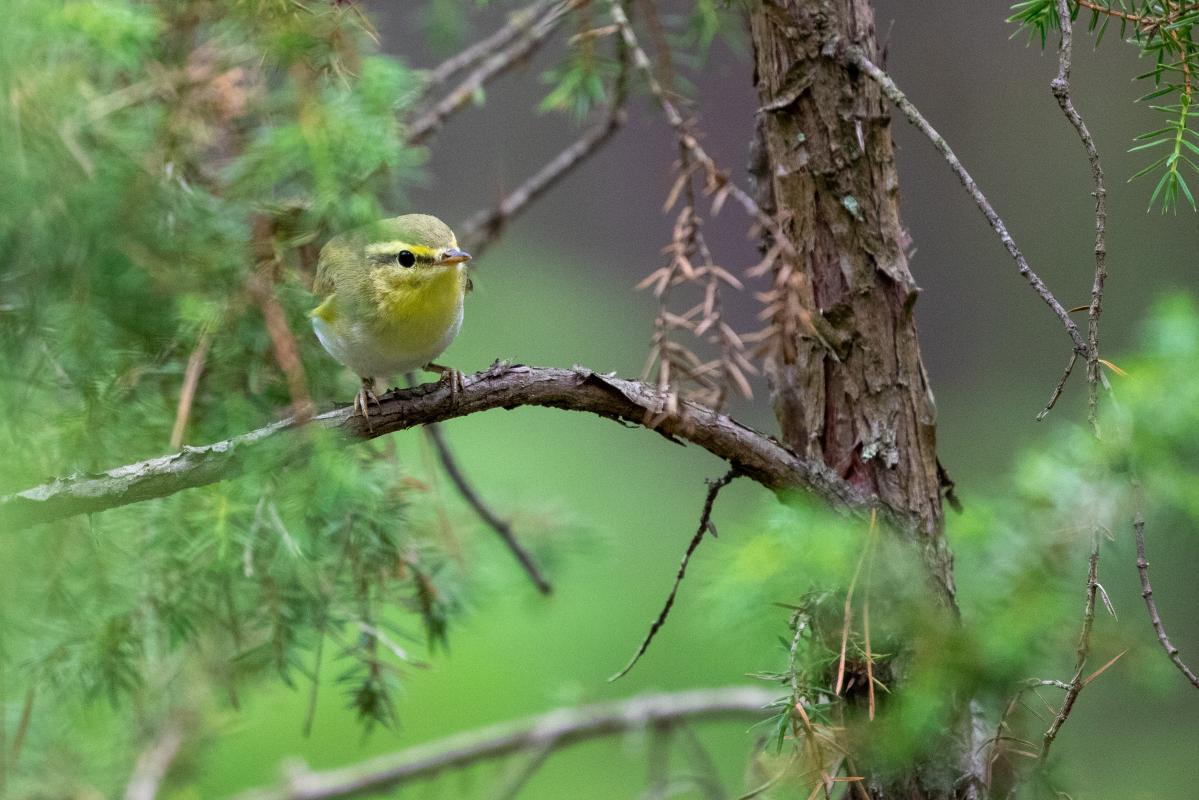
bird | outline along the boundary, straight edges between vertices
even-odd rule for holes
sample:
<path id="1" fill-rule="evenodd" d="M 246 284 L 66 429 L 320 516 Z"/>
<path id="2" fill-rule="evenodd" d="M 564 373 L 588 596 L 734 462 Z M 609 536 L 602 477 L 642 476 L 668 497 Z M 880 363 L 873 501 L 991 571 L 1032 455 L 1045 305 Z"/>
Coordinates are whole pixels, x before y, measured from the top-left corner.
<path id="1" fill-rule="evenodd" d="M 438 373 L 449 382 L 453 397 L 462 386 L 461 372 L 433 363 L 459 334 L 463 319 L 465 295 L 473 288 L 466 267 L 472 256 L 460 248 L 450 227 L 433 215 L 409 214 L 381 220 L 331 238 L 320 251 L 313 291 L 322 301 L 310 313 L 314 332 L 321 345 L 334 359 L 354 371 L 361 379 L 361 388 L 354 399 L 354 414 L 361 414 L 370 429 L 369 403 L 380 404 L 374 390 L 376 380 L 419 369 Z"/>

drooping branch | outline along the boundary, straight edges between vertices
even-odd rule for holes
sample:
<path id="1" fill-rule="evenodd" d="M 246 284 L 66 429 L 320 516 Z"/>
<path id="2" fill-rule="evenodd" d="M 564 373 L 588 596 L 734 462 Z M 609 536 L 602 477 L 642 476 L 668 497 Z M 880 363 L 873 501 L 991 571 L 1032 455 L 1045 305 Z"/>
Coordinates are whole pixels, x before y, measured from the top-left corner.
<path id="1" fill-rule="evenodd" d="M 1168 637 L 1154 598 L 1148 572 L 1149 564 L 1146 555 L 1144 536 L 1145 520 L 1140 506 L 1139 486 L 1135 490 L 1138 497 L 1138 506 L 1135 511 L 1133 525 L 1137 556 L 1136 563 L 1142 589 L 1142 594 L 1152 626 L 1160 644 L 1172 663 L 1195 688 L 1199 689 L 1199 677 L 1180 657 L 1179 650 Z"/>
<path id="2" fill-rule="evenodd" d="M 290 417 L 224 441 L 119 467 L 103 473 L 75 473 L 0 499 L 0 531 L 144 501 L 233 478 L 251 469 L 272 469 L 300 460 L 311 439 L 301 428 L 316 426 L 343 434 L 348 442 L 369 439 L 402 430 L 494 409 L 539 406 L 592 413 L 634 427 L 645 427 L 646 416 L 656 416 L 654 431 L 676 444 L 693 443 L 737 467 L 742 474 L 776 492 L 810 492 L 836 509 L 866 514 L 874 501 L 827 467 L 801 458 L 772 438 L 696 403 L 682 401 L 674 413 L 661 415 L 662 395 L 643 383 L 606 376 L 581 367 L 566 369 L 497 364 L 488 370 L 466 377 L 456 397 L 445 383 L 432 383 L 388 393 L 371 415 L 371 429 L 347 405 L 306 420 Z M 915 524 L 888 511 L 888 522 L 908 530 Z"/>
<path id="3" fill-rule="evenodd" d="M 1088 350 L 1087 343 L 1064 307 L 1032 268 L 1008 231 L 1005 224 L 947 142 L 935 129 L 885 72 L 875 65 L 860 48 L 850 46 L 845 49 L 845 58 L 876 82 L 882 91 L 920 132 L 925 135 L 940 153 L 971 196 L 1006 249 L 1017 264 L 1019 272 L 1059 319 L 1072 341 L 1074 352 L 1086 357 Z"/>
<path id="4" fill-rule="evenodd" d="M 673 606 L 691 558 L 702 541 L 709 533 L 716 536 L 716 529 L 711 519 L 716 499 L 720 491 L 738 476 L 738 470 L 734 467 L 720 479 L 708 481 L 708 491 L 703 505 L 697 530 L 689 542 L 682 559 L 669 595 L 635 653 L 621 670 L 609 678 L 609 682 L 615 681 L 627 674 L 647 651 L 658 632 L 665 623 Z"/>
<path id="5" fill-rule="evenodd" d="M 341 769 L 316 773 L 302 772 L 290 776 L 283 787 L 255 790 L 239 796 L 239 800 L 326 800 L 372 794 L 416 780 L 432 777 L 445 771 L 520 752 L 547 753 L 585 741 L 636 730 L 664 728 L 694 720 L 730 718 L 763 719 L 775 694 L 765 688 L 738 687 L 643 696 L 617 702 L 557 710 L 520 722 L 502 724 L 462 734 Z"/>
<path id="6" fill-rule="evenodd" d="M 441 464 L 462 497 L 482 521 L 498 535 L 540 592 L 547 595 L 552 593 L 552 587 L 531 555 L 518 540 L 510 523 L 499 516 L 476 491 L 459 466 L 439 424 L 431 423 L 425 426 L 425 430 L 438 455 Z"/>
<path id="7" fill-rule="evenodd" d="M 1091 428 L 1098 436 L 1098 393 L 1100 381 L 1099 340 L 1099 324 L 1102 308 L 1102 298 L 1106 275 L 1106 191 L 1103 171 L 1095 142 L 1079 112 L 1075 108 L 1071 95 L 1070 76 L 1072 56 L 1072 27 L 1068 0 L 1058 0 L 1057 5 L 1061 27 L 1061 37 L 1058 50 L 1059 66 L 1057 76 L 1051 83 L 1051 90 L 1065 116 L 1077 133 L 1086 151 L 1094 185 L 1095 213 L 1094 275 L 1088 314 L 1087 359 L 1088 417 Z"/>

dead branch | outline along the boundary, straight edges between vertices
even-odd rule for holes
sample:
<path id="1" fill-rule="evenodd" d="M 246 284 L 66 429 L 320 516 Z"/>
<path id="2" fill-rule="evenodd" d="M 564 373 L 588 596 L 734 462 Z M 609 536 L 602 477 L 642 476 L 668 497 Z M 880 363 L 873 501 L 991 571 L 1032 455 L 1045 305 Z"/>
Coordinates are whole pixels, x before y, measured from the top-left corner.
<path id="1" fill-rule="evenodd" d="M 183 742 L 183 731 L 177 723 L 169 723 L 167 727 L 161 732 L 139 756 L 124 795 L 125 800 L 154 800 Z"/>
<path id="2" fill-rule="evenodd" d="M 873 63 L 860 48 L 850 46 L 845 48 L 845 58 L 874 80 L 883 92 L 918 130 L 925 135 L 944 158 L 971 196 L 1017 265 L 1019 272 L 1059 319 L 1070 337 L 1075 352 L 1086 357 L 1089 347 L 1066 310 L 1031 267 L 1011 236 L 1002 220 L 944 138 L 937 132 L 887 74 Z"/>
<path id="3" fill-rule="evenodd" d="M 1086 151 L 1094 183 L 1095 213 L 1094 275 L 1088 314 L 1087 360 L 1088 420 L 1093 431 L 1098 437 L 1098 393 L 1100 382 L 1099 337 L 1099 321 L 1102 309 L 1103 288 L 1106 277 L 1106 192 L 1103 172 L 1095 143 L 1083 119 L 1075 107 L 1071 96 L 1070 77 L 1072 53 L 1072 30 L 1069 0 L 1056 0 L 1061 26 L 1058 75 L 1051 83 L 1052 92 L 1067 119 L 1076 131 Z"/>
<path id="4" fill-rule="evenodd" d="M 490 35 L 459 51 L 428 72 L 422 90 L 422 94 L 428 94 L 461 71 L 473 67 L 484 59 L 505 47 L 518 37 L 529 32 L 531 28 L 558 0 L 539 0 L 511 13 L 506 23 Z"/>
<path id="5" fill-rule="evenodd" d="M 122 466 L 103 473 L 76 473 L 0 498 L 0 530 L 42 523 L 144 501 L 233 478 L 247 471 L 277 468 L 301 460 L 310 437 L 300 430 L 310 425 L 344 434 L 348 443 L 493 409 L 538 406 L 593 413 L 632 427 L 644 427 L 647 410 L 661 408 L 662 397 L 650 385 L 599 374 L 582 367 L 567 369 L 500 365 L 465 378 L 456 397 L 446 383 L 431 383 L 386 394 L 371 415 L 371 430 L 348 404 L 307 420 L 293 416 L 220 442 Z M 778 493 L 809 492 L 836 508 L 865 517 L 875 502 L 825 465 L 802 459 L 777 441 L 705 406 L 686 401 L 651 430 L 679 445 L 690 442 L 733 464 L 747 477 Z M 887 522 L 904 530 L 914 529 L 917 522 L 886 511 Z"/>
<path id="6" fill-rule="evenodd" d="M 708 490 L 697 529 L 687 547 L 679 567 L 671 590 L 663 606 L 637 650 L 627 664 L 617 673 L 609 678 L 609 682 L 615 681 L 628 673 L 646 652 L 658 632 L 665 623 L 672 608 L 692 556 L 705 536 L 709 533 L 716 536 L 716 529 L 711 519 L 715 502 L 720 491 L 738 476 L 738 470 L 735 466 L 721 478 L 708 481 Z"/>
<path id="7" fill-rule="evenodd" d="M 1199 676 L 1180 658 L 1178 648 L 1174 645 L 1167 635 L 1153 596 L 1153 592 L 1148 573 L 1149 564 L 1147 560 L 1144 538 L 1144 516 L 1139 506 L 1140 500 L 1138 495 L 1138 506 L 1135 511 L 1133 524 L 1137 556 L 1136 564 L 1142 589 L 1142 595 L 1153 627 L 1159 642 L 1171 661 L 1193 686 L 1199 689 Z M 1134 489 L 1139 496 L 1139 488 Z"/>
<path id="8" fill-rule="evenodd" d="M 606 120 L 589 129 L 515 189 L 509 193 L 493 208 L 481 210 L 473 215 L 462 225 L 460 237 L 464 247 L 477 258 L 501 233 L 507 223 L 602 147 L 626 121 L 622 102 L 614 105 Z"/>
<path id="9" fill-rule="evenodd" d="M 483 728 L 340 769 L 314 773 L 305 771 L 290 775 L 283 786 L 250 791 L 238 797 L 242 800 L 324 800 L 372 794 L 454 769 L 524 751 L 551 752 L 581 742 L 631 731 L 665 728 L 691 720 L 729 718 L 761 719 L 766 716 L 765 708 L 775 697 L 765 688 L 737 687 L 642 696 L 612 703 L 558 709 L 530 719 Z"/>
<path id="10" fill-rule="evenodd" d="M 567 13 L 580 4 L 581 0 L 561 0 L 550 7 L 532 24 L 526 27 L 504 46 L 489 55 L 453 89 L 426 111 L 418 116 L 407 126 L 406 137 L 409 144 L 419 144 L 439 129 L 448 117 L 465 106 L 487 82 L 509 70 L 538 48 L 559 25 Z"/>
<path id="11" fill-rule="evenodd" d="M 1096 529 L 1092 534 L 1092 544 L 1090 556 L 1082 627 L 1077 647 L 1075 671 L 1058 712 L 1043 736 L 1038 762 L 1043 766 L 1046 762 L 1051 747 L 1059 731 L 1068 718 L 1078 696 L 1088 681 L 1083 674 L 1090 650 L 1090 639 L 1095 615 L 1100 541 L 1100 532 Z"/>
<path id="12" fill-rule="evenodd" d="M 184 433 L 186 429 L 199 380 L 204 368 L 213 337 L 211 326 L 205 326 L 195 346 L 189 356 L 180 393 L 175 419 L 170 438 L 169 447 L 175 449 L 182 445 Z"/>
<path id="13" fill-rule="evenodd" d="M 425 430 L 436 451 L 443 467 L 463 498 L 475 512 L 501 539 L 520 564 L 530 579 L 541 593 L 547 595 L 552 593 L 552 586 L 542 573 L 532 556 L 523 546 L 516 537 L 509 522 L 499 517 L 482 498 L 472 485 L 460 468 L 439 424 L 433 423 L 425 426 Z"/>

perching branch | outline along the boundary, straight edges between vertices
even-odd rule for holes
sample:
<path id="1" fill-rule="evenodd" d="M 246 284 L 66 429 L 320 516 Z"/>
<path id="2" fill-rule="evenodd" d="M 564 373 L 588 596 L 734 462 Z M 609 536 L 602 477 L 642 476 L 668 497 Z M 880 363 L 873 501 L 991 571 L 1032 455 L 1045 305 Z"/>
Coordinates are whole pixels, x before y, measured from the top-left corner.
<path id="1" fill-rule="evenodd" d="M 425 426 L 425 430 L 436 451 L 443 467 L 463 498 L 488 527 L 494 530 L 517 560 L 530 579 L 541 593 L 547 595 L 553 592 L 551 585 L 541 572 L 533 557 L 523 546 L 516 537 L 509 522 L 499 517 L 475 490 L 460 468 L 439 424 L 432 423 Z"/>
<path id="2" fill-rule="evenodd" d="M 1095 241 L 1094 250 L 1095 268 L 1088 314 L 1087 361 L 1088 407 L 1088 420 L 1093 431 L 1098 437 L 1098 392 L 1101 379 L 1099 357 L 1099 321 L 1102 309 L 1102 298 L 1106 272 L 1106 192 L 1103 172 L 1095 143 L 1083 119 L 1074 106 L 1071 95 L 1070 76 L 1072 53 L 1072 30 L 1069 0 L 1056 0 L 1061 26 L 1058 75 L 1051 83 L 1052 92 L 1067 119 L 1075 129 L 1086 150 L 1094 184 L 1095 212 Z"/>
<path id="3" fill-rule="evenodd" d="M 1147 560 L 1144 539 L 1144 517 L 1140 507 L 1139 488 L 1136 488 L 1138 506 L 1135 510 L 1133 524 L 1137 556 L 1136 564 L 1142 588 L 1142 595 L 1153 627 L 1159 642 L 1171 661 L 1193 686 L 1199 689 L 1199 676 L 1180 658 L 1178 649 L 1171 641 L 1166 632 L 1154 599 L 1148 573 L 1149 564 Z"/>
<path id="4" fill-rule="evenodd" d="M 708 489 L 697 529 L 689 543 L 679 567 L 671 590 L 663 606 L 637 650 L 627 664 L 620 671 L 609 678 L 609 682 L 615 681 L 628 673 L 646 652 L 658 632 L 665 623 L 673 606 L 674 602 L 692 556 L 705 536 L 709 533 L 716 537 L 716 529 L 711 521 L 711 517 L 716 499 L 720 491 L 738 476 L 738 470 L 734 467 L 720 479 L 708 481 Z"/>
<path id="5" fill-rule="evenodd" d="M 873 63 L 860 48 L 850 46 L 845 49 L 845 58 L 860 69 L 877 83 L 882 91 L 917 129 L 927 137 L 941 154 L 969 193 L 1017 265 L 1020 273 L 1059 319 L 1072 340 L 1074 352 L 1086 357 L 1089 347 L 1068 312 L 1033 270 L 1011 236 L 1002 220 L 944 138 L 937 132 L 887 74 Z"/>
<path id="6" fill-rule="evenodd" d="M 593 739 L 643 729 L 660 729 L 693 720 L 726 718 L 763 719 L 767 714 L 765 709 L 775 696 L 765 688 L 740 687 L 642 696 L 618 702 L 557 710 L 526 720 L 492 726 L 339 769 L 316 773 L 306 772 L 290 775 L 283 787 L 254 790 L 240 796 L 241 800 L 326 800 L 372 794 L 450 770 L 524 751 L 550 752 Z"/>
<path id="7" fill-rule="evenodd" d="M 510 69 L 535 50 L 555 30 L 567 13 L 579 5 L 582 0 L 561 0 L 550 7 L 536 21 L 519 32 L 517 36 L 489 55 L 451 91 L 407 126 L 406 138 L 409 144 L 418 144 L 437 131 L 448 117 L 465 106 L 487 82 Z"/>
<path id="8" fill-rule="evenodd" d="M 825 465 L 804 460 L 772 438 L 699 404 L 681 401 L 676 412 L 661 416 L 662 395 L 643 383 L 606 376 L 581 367 L 565 369 L 499 365 L 466 378 L 456 397 L 446 383 L 431 383 L 386 394 L 371 414 L 371 430 L 347 405 L 306 420 L 290 417 L 221 442 L 118 467 L 103 473 L 76 473 L 0 499 L 0 530 L 41 523 L 144 501 L 233 478 L 251 469 L 277 468 L 301 459 L 312 438 L 299 429 L 312 425 L 343 434 L 348 442 L 369 439 L 402 430 L 494 409 L 539 406 L 592 413 L 634 427 L 645 427 L 647 412 L 660 418 L 653 430 L 676 444 L 693 443 L 737 467 L 741 473 L 777 493 L 808 491 L 837 509 L 866 515 L 874 501 Z M 886 510 L 889 523 L 908 530 L 918 523 Z"/>

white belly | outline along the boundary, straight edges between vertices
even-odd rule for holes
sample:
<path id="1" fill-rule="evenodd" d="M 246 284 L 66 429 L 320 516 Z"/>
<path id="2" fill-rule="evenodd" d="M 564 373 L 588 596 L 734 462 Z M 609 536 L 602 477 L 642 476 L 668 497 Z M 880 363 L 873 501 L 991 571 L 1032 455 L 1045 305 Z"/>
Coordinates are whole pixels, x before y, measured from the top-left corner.
<path id="1" fill-rule="evenodd" d="M 384 342 L 372 332 L 369 326 L 361 324 L 334 327 L 318 317 L 313 317 L 313 328 L 323 347 L 338 361 L 351 369 L 360 377 L 383 379 L 420 368 L 430 363 L 446 349 L 460 331 L 463 317 L 463 305 L 459 303 L 454 321 L 441 338 L 431 345 L 420 349 L 397 347 L 394 341 Z"/>

